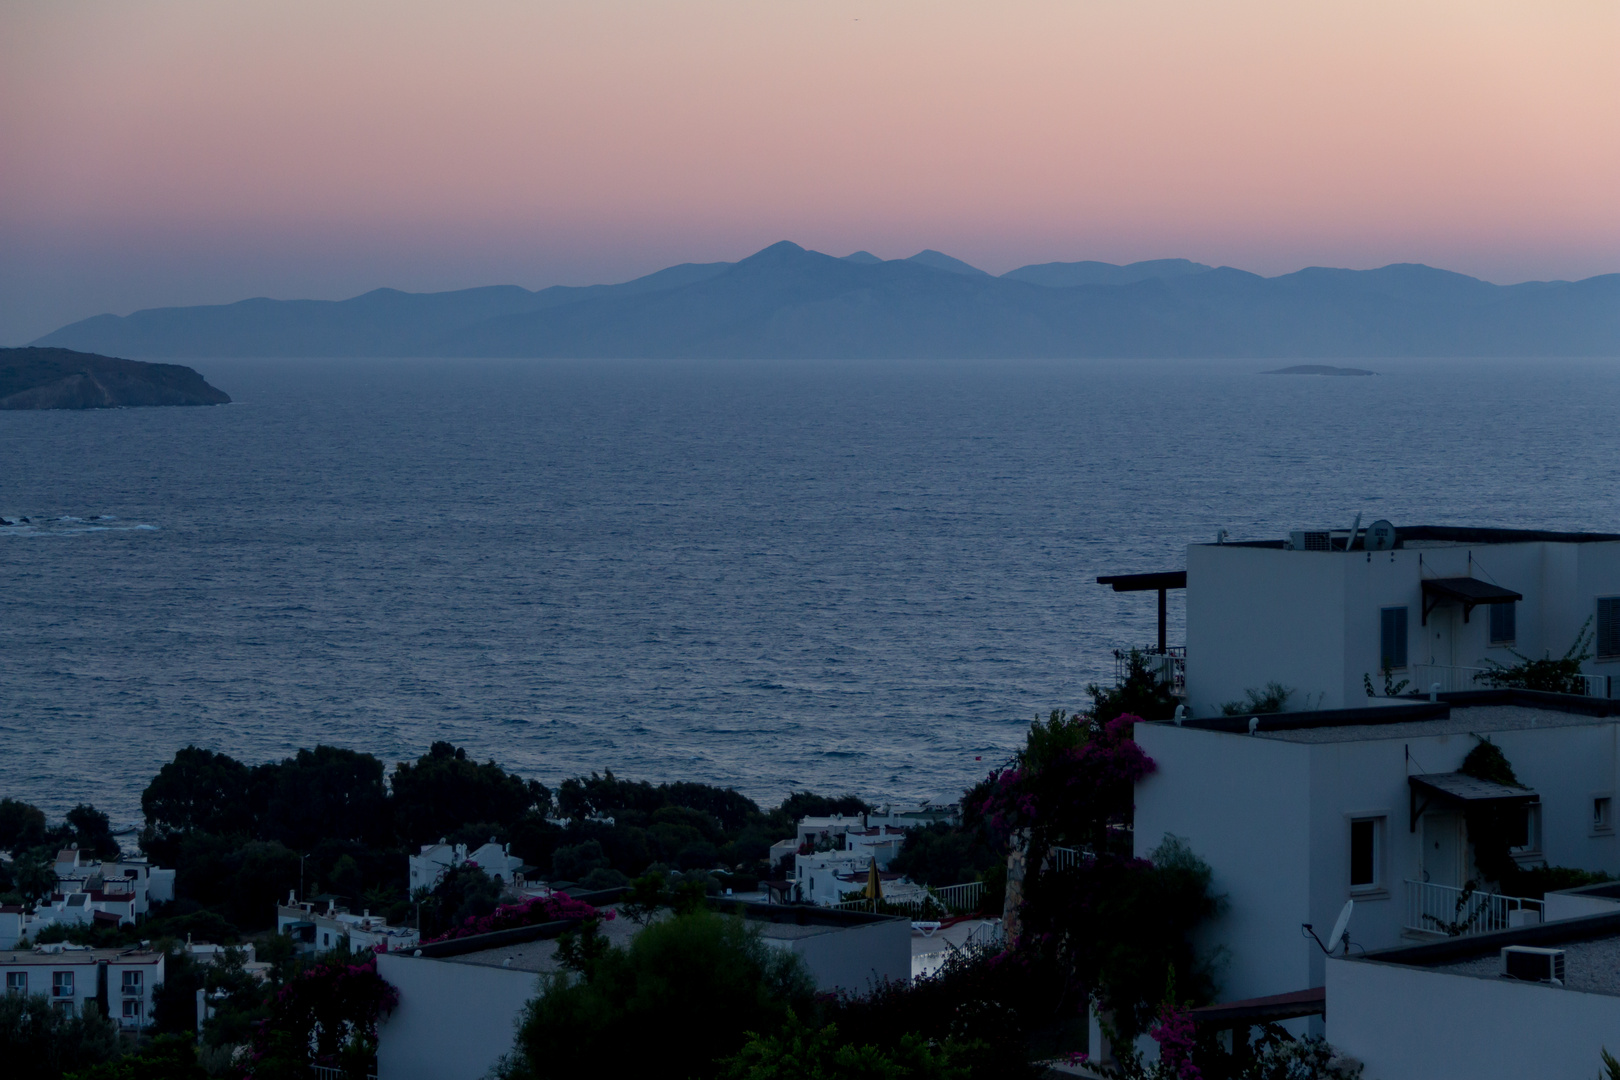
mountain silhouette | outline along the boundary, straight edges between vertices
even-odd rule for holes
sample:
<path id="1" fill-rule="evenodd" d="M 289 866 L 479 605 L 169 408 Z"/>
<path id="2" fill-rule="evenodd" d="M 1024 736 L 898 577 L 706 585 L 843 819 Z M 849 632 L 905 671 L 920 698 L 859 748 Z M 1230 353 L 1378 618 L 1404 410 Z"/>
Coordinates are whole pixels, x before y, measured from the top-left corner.
<path id="1" fill-rule="evenodd" d="M 424 295 L 381 289 L 344 301 L 252 299 L 229 305 L 141 310 L 125 317 L 102 315 L 63 327 L 33 344 L 137 357 L 287 356 L 721 357 L 760 358 L 1182 357 L 1620 356 L 1620 275 L 1504 286 L 1412 263 L 1365 271 L 1313 268 L 1272 278 L 1173 258 L 1122 266 L 1093 262 L 1040 264 L 995 277 L 936 251 L 887 262 L 861 251 L 839 259 L 781 241 L 735 263 L 682 264 L 618 285 L 527 290 L 508 285 Z"/>

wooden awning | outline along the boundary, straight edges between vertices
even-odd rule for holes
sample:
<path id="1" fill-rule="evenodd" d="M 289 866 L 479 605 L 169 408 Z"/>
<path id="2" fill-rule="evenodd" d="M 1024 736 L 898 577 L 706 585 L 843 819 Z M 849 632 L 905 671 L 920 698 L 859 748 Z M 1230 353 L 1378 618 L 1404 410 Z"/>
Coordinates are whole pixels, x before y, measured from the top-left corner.
<path id="1" fill-rule="evenodd" d="M 1522 594 L 1485 581 L 1470 577 L 1430 578 L 1422 580 L 1423 605 L 1422 612 L 1422 624 L 1426 625 L 1428 615 L 1439 603 L 1454 603 L 1462 605 L 1464 612 L 1464 623 L 1468 622 L 1470 613 L 1475 606 L 1515 602 L 1523 599 Z"/>
<path id="2" fill-rule="evenodd" d="M 1158 625 L 1157 652 L 1162 655 L 1167 652 L 1167 591 L 1171 589 L 1185 589 L 1187 582 L 1186 570 L 1175 571 L 1103 576 L 1096 578 L 1098 583 L 1111 586 L 1115 592 L 1140 591 L 1158 591 Z"/>
<path id="3" fill-rule="evenodd" d="M 1120 575 L 1101 576 L 1096 579 L 1099 584 L 1110 585 L 1116 592 L 1137 591 L 1148 591 L 1170 589 L 1185 589 L 1187 582 L 1186 570 Z"/>
<path id="4" fill-rule="evenodd" d="M 1539 794 L 1530 789 L 1483 780 L 1458 772 L 1412 775 L 1408 777 L 1410 815 L 1409 830 L 1415 832 L 1417 820 L 1435 801 L 1463 807 L 1486 804 L 1530 804 L 1539 802 Z"/>

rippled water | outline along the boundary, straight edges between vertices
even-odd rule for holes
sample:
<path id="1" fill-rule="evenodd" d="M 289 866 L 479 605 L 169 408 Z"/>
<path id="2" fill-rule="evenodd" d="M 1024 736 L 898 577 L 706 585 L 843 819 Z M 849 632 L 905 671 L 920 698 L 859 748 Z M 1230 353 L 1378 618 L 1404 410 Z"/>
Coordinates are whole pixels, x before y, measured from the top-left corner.
<path id="1" fill-rule="evenodd" d="M 1097 587 L 1096 574 L 1182 567 L 1187 542 L 1281 535 L 1292 526 L 1347 526 L 1357 512 L 1404 522 L 1620 530 L 1620 362 L 1377 362 L 1375 378 L 1260 377 L 1257 362 L 809 362 L 210 361 L 193 365 L 237 400 L 231 407 L 0 414 L 0 517 L 29 523 L 0 527 L 0 791 L 60 812 L 82 798 L 132 820 L 145 779 L 189 741 L 260 762 L 324 740 L 403 760 L 443 737 L 548 783 L 586 769 L 729 784 L 768 804 L 796 787 L 906 798 L 955 793 L 1008 753 L 1035 712 L 1084 701 L 1087 682 L 1112 675 L 1111 647 L 1153 639 L 1154 599 Z"/>

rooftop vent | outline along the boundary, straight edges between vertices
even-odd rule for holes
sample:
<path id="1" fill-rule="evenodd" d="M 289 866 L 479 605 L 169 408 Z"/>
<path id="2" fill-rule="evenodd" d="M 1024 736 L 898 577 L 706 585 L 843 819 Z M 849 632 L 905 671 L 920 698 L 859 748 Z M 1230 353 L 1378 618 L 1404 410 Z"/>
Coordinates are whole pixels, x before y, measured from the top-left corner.
<path id="1" fill-rule="evenodd" d="M 1501 949 L 1501 973 L 1503 977 L 1563 986 L 1565 978 L 1565 952 L 1561 949 L 1541 948 L 1526 946 L 1506 946 Z"/>

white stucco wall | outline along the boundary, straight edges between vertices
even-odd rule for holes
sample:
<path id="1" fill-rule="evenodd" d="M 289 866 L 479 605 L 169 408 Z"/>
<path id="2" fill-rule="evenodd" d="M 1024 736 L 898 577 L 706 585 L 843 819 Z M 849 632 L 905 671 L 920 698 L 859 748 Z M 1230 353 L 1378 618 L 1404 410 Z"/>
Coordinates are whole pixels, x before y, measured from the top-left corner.
<path id="1" fill-rule="evenodd" d="M 1202 945 L 1225 947 L 1228 955 L 1219 995 L 1223 1001 L 1309 987 L 1311 944 L 1300 936 L 1299 923 L 1310 921 L 1309 878 L 1309 749 L 1300 745 L 1164 725 L 1138 724 L 1135 737 L 1158 768 L 1136 788 L 1135 853 L 1145 858 L 1169 833 L 1181 838 L 1214 870 L 1213 890 L 1226 896 L 1229 910 L 1211 927 Z"/>
<path id="2" fill-rule="evenodd" d="M 859 994 L 867 993 L 882 981 L 905 983 L 911 976 L 911 941 L 909 921 L 897 918 L 852 927 L 834 932 L 787 939 L 764 938 L 769 945 L 799 953 L 821 991 L 845 990 Z"/>
<path id="3" fill-rule="evenodd" d="M 1463 976 L 1393 964 L 1333 959 L 1326 963 L 1327 1002 L 1326 1038 L 1340 1050 L 1364 1062 L 1369 1080 L 1431 1080 L 1438 1077 L 1466 1077 L 1470 1080 L 1521 1080 L 1532 1077 L 1585 1078 L 1599 1076 L 1601 1049 L 1620 1050 L 1620 997 L 1581 993 L 1546 985 Z"/>
<path id="4" fill-rule="evenodd" d="M 1370 676 L 1380 693 L 1380 609 L 1390 606 L 1407 606 L 1409 662 L 1478 668 L 1486 658 L 1506 664 L 1516 663 L 1512 650 L 1534 657 L 1563 655 L 1594 611 L 1597 597 L 1620 595 L 1620 543 L 1539 542 L 1402 549 L 1385 552 L 1302 552 L 1231 545 L 1190 544 L 1187 557 L 1187 699 L 1195 716 L 1218 715 L 1221 703 L 1244 699 L 1246 689 L 1275 681 L 1295 690 L 1290 709 L 1354 707 L 1367 704 L 1362 676 Z M 1440 605 L 1422 625 L 1422 578 L 1473 576 L 1521 593 L 1514 644 L 1491 645 L 1488 608 L 1475 608 L 1465 623 L 1460 606 Z M 1593 659 L 1584 666 L 1589 673 L 1620 675 L 1620 660 Z M 1395 672 L 1397 683 L 1409 673 Z"/>
<path id="5" fill-rule="evenodd" d="M 1545 895 L 1544 915 L 1547 922 L 1620 912 L 1620 899 L 1565 892 L 1551 892 Z"/>
<path id="6" fill-rule="evenodd" d="M 524 1005 L 539 992 L 539 976 L 533 973 L 393 953 L 378 955 L 378 973 L 400 993 L 396 1010 L 379 1026 L 378 1080 L 481 1080 L 501 1056 L 511 1051 Z"/>

